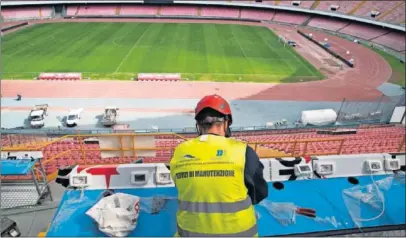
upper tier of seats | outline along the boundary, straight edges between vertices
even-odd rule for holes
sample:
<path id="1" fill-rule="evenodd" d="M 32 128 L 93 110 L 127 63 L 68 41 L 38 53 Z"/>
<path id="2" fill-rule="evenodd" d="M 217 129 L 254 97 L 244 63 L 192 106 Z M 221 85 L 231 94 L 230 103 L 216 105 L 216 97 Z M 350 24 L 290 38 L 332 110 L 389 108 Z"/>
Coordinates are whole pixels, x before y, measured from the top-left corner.
<path id="1" fill-rule="evenodd" d="M 317 10 L 322 11 L 334 11 L 339 13 L 357 16 L 391 23 L 396 24 L 405 24 L 405 1 L 398 1 L 384 0 L 376 1 L 372 0 L 364 1 L 366 0 L 356 1 L 342 1 L 344 0 L 332 1 L 319 0 L 313 1 L 292 1 L 262 0 L 262 4 L 280 6 L 286 6 Z M 250 3 L 261 4 L 253 0 L 249 1 L 229 0 L 224 0 L 221 2 Z M 371 12 L 374 11 L 379 12 L 379 16 L 371 17 Z M 299 5 L 294 5 L 294 3 L 300 3 Z M 335 8 L 335 6 L 339 8 Z"/>
<path id="2" fill-rule="evenodd" d="M 405 1 L 390 1 L 392 0 L 368 1 L 326 1 L 322 0 L 310 1 L 280 1 L 262 0 L 263 5 L 287 6 L 324 11 L 334 11 L 338 13 L 351 15 L 397 24 L 405 25 L 406 16 L 405 11 L 406 5 Z M 213 13 L 217 17 L 216 9 L 208 10 L 210 8 L 206 8 L 202 15 L 196 6 L 161 6 L 152 6 L 148 12 L 143 11 L 142 14 L 149 15 L 182 15 L 186 16 L 191 15 L 212 16 Z M 88 13 L 88 15 L 115 15 L 125 15 L 129 12 L 137 14 L 137 7 L 118 4 L 113 9 L 102 6 L 95 6 L 89 5 L 80 9 L 80 13 L 77 9 L 67 8 L 67 15 L 74 15 Z M 20 18 L 45 17 L 52 14 L 46 10 L 40 14 L 33 7 L 25 7 L 24 12 L 19 11 L 22 15 L 16 15 L 15 11 L 6 8 L 2 9 L 2 14 L 5 20 Z M 261 4 L 253 0 L 244 1 L 236 0 L 224 0 L 219 2 L 254 4 Z M 230 16 L 235 17 L 235 13 L 231 10 L 223 9 L 226 15 L 220 16 Z M 378 16 L 372 17 L 371 15 L 372 11 L 379 12 Z M 301 3 L 298 5 L 294 3 Z"/>

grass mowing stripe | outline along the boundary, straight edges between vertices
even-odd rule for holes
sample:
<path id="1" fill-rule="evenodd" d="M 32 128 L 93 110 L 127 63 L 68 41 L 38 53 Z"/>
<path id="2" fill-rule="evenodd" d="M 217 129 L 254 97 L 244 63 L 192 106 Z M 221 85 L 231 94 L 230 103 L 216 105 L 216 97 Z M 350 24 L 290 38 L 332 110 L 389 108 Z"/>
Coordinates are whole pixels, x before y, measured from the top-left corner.
<path id="1" fill-rule="evenodd" d="M 297 52 L 295 52 L 292 48 L 288 47 L 287 51 L 292 55 L 295 60 L 305 68 L 306 68 L 307 72 L 309 72 L 312 76 L 316 76 L 316 73 L 315 75 L 314 70 L 312 70 L 308 67 L 309 66 L 303 63 L 304 59 L 300 56 L 300 59 L 298 56 Z M 274 35 L 276 36 L 274 37 L 279 37 L 276 34 L 269 29 L 269 31 L 267 31 Z"/>
<path id="2" fill-rule="evenodd" d="M 142 38 L 145 33 L 148 29 L 150 27 L 146 27 L 148 28 L 145 28 L 143 32 L 134 44 L 133 46 L 126 55 L 121 61 L 120 64 L 119 64 L 114 72 L 117 73 L 124 62 L 131 54 L 137 45 L 138 43 Z"/>

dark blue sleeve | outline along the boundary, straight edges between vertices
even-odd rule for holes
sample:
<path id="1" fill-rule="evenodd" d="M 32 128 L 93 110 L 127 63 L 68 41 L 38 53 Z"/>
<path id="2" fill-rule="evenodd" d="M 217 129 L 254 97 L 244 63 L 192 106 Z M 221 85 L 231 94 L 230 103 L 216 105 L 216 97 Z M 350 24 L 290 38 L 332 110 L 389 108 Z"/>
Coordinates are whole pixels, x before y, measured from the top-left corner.
<path id="1" fill-rule="evenodd" d="M 255 151 L 249 146 L 247 144 L 246 154 L 245 167 L 244 176 L 245 184 L 248 190 L 248 194 L 250 197 L 254 205 L 259 203 L 268 196 L 268 186 L 263 176 L 263 171 L 264 167 Z"/>

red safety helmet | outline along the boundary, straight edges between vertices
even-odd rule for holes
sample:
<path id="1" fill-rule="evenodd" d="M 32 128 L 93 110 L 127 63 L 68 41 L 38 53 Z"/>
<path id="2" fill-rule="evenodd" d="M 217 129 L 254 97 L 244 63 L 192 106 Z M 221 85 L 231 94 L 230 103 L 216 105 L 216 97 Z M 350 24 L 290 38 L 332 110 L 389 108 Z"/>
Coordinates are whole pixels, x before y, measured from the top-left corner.
<path id="1" fill-rule="evenodd" d="M 195 109 L 195 119 L 196 119 L 199 113 L 206 108 L 210 108 L 219 112 L 227 116 L 229 120 L 229 125 L 231 125 L 232 121 L 232 115 L 231 108 L 227 101 L 225 99 L 218 95 L 210 95 L 203 97 L 198 103 Z"/>

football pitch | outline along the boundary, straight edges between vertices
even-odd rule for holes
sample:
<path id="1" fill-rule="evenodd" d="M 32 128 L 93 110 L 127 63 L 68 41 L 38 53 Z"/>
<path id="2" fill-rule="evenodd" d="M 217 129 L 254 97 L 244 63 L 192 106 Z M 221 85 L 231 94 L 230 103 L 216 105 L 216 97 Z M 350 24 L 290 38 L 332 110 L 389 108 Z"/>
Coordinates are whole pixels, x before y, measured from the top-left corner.
<path id="1" fill-rule="evenodd" d="M 2 49 L 3 79 L 32 79 L 42 72 L 81 72 L 85 78 L 98 79 L 111 79 L 128 80 L 140 73 L 181 73 L 183 79 L 194 80 L 252 82 L 289 82 L 319 80 L 325 78 L 322 74 L 289 46 L 284 47 L 277 36 L 267 28 L 263 27 L 235 25 L 170 23 L 87 23 L 50 23 L 31 26 L 5 36 L 2 40 Z"/>

